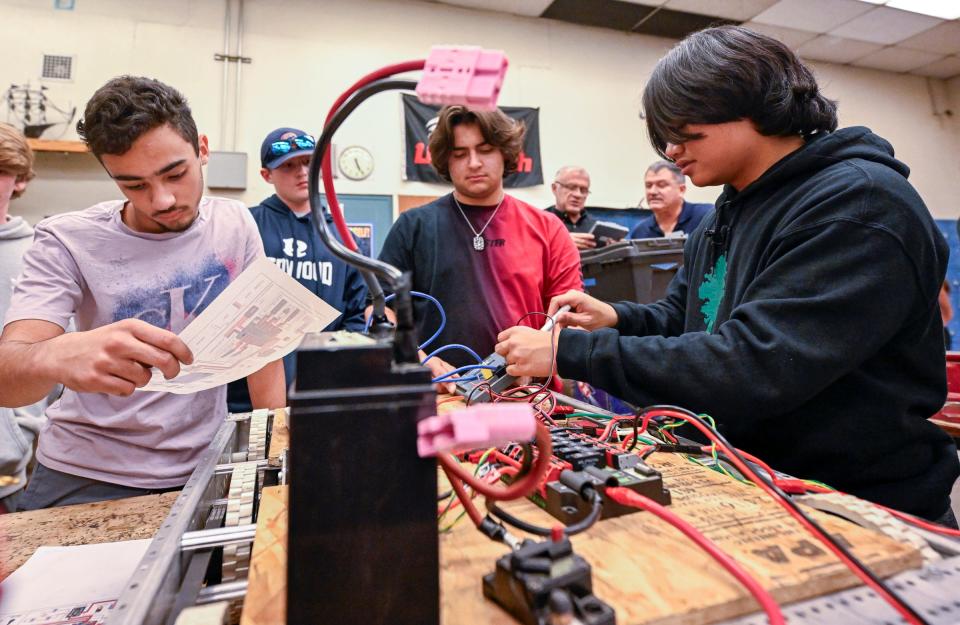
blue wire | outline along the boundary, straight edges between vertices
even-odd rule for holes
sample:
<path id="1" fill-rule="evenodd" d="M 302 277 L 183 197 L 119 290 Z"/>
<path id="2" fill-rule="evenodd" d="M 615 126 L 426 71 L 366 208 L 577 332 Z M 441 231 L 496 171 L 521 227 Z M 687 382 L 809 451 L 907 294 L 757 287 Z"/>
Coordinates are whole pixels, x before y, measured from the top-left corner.
<path id="1" fill-rule="evenodd" d="M 437 299 L 425 293 L 417 291 L 411 291 L 410 294 L 416 296 L 429 300 L 435 304 L 439 312 L 441 318 L 441 322 L 439 327 L 433 335 L 425 342 L 418 346 L 420 350 L 424 349 L 434 341 L 438 337 L 445 327 L 446 321 L 446 316 L 444 308 Z M 372 316 L 365 321 L 364 333 L 368 333 L 372 320 Z M 388 302 L 395 298 L 395 294 L 390 294 L 384 299 L 384 303 Z"/>
<path id="2" fill-rule="evenodd" d="M 437 349 L 427 356 L 421 362 L 421 364 L 425 364 L 429 360 L 438 354 L 451 349 L 461 349 L 469 353 L 478 363 L 482 363 L 483 359 L 473 350 L 469 347 L 461 344 L 448 344 Z"/>
<path id="3" fill-rule="evenodd" d="M 433 379 L 433 383 L 447 381 L 450 377 L 466 371 L 474 371 L 482 369 L 495 370 L 499 367 L 491 365 L 469 365 L 457 368 Z"/>

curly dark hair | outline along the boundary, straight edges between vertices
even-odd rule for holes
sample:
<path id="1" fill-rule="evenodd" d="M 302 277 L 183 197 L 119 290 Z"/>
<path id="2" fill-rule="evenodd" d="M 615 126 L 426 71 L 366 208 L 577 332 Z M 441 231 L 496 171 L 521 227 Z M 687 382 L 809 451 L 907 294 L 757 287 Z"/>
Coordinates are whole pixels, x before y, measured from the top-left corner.
<path id="1" fill-rule="evenodd" d="M 657 63 L 643 93 L 643 107 L 650 141 L 660 155 L 665 157 L 666 143 L 677 144 L 700 137 L 681 130 L 688 124 L 715 124 L 750 119 L 760 134 L 767 136 L 800 136 L 805 138 L 821 132 L 832 132 L 837 126 L 836 103 L 823 96 L 812 73 L 787 46 L 775 39 L 739 26 L 720 26 L 703 30 L 690 35 L 674 47 Z"/>
<path id="2" fill-rule="evenodd" d="M 453 148 L 454 134 L 453 130 L 456 126 L 464 124 L 476 124 L 486 142 L 500 150 L 504 160 L 504 177 L 517 171 L 519 156 L 523 149 L 523 142 L 526 129 L 523 123 L 508 116 L 498 109 L 491 111 L 475 111 L 461 105 L 451 105 L 441 109 L 436 127 L 429 137 L 429 151 L 432 165 L 444 180 L 451 181 L 449 170 L 449 160 Z"/>
<path id="3" fill-rule="evenodd" d="M 126 153 L 137 139 L 150 130 L 168 124 L 186 141 L 194 147 L 195 153 L 199 154 L 199 138 L 197 128 L 186 98 L 177 90 L 155 79 L 127 75 L 113 78 L 96 91 L 86 106 L 83 118 L 77 124 L 78 135 L 88 146 L 93 154 L 99 158 L 101 154 L 120 155 Z"/>

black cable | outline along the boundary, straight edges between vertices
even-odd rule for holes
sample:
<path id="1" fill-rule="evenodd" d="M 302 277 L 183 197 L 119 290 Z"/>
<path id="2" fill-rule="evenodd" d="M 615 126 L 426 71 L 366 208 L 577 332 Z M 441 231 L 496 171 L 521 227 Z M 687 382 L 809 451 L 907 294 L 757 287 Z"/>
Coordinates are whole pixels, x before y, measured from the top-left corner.
<path id="1" fill-rule="evenodd" d="M 489 513 L 501 521 L 518 529 L 534 535 L 548 537 L 552 535 L 552 529 L 538 526 L 523 520 L 500 508 L 496 502 L 488 498 L 486 502 L 486 507 Z M 592 490 L 592 505 L 590 513 L 578 522 L 564 527 L 563 531 L 565 536 L 572 536 L 580 533 L 592 527 L 599 519 L 602 513 L 603 501 L 601 496 Z"/>
<path id="2" fill-rule="evenodd" d="M 480 389 L 486 387 L 487 392 L 493 401 L 494 392 L 491 385 L 487 381 L 483 381 L 474 386 L 469 392 L 465 398 L 465 406 L 469 407 L 473 398 L 474 393 Z"/>
<path id="3" fill-rule="evenodd" d="M 731 455 L 744 464 L 755 477 L 766 485 L 795 512 L 811 524 L 819 533 L 818 537 L 834 546 L 850 560 L 853 564 L 876 584 L 883 589 L 920 623 L 929 624 L 926 620 L 898 595 L 881 579 L 852 553 L 849 549 L 839 542 L 799 506 L 769 478 L 762 472 L 756 471 L 753 467 L 739 452 L 719 431 L 712 427 L 698 415 L 684 408 L 671 405 L 655 405 L 643 409 L 637 413 L 638 420 L 650 413 L 662 410 L 669 410 L 683 413 L 708 430 L 715 436 L 718 442 L 725 446 Z"/>
<path id="4" fill-rule="evenodd" d="M 349 115 L 363 102 L 377 93 L 392 90 L 415 90 L 416 82 L 408 80 L 388 80 L 375 81 L 361 88 L 339 108 L 324 128 L 310 161 L 309 174 L 309 199 L 313 220 L 323 242 L 336 257 L 359 269 L 372 295 L 378 328 L 384 328 L 383 301 L 383 291 L 376 277 L 380 277 L 390 284 L 396 295 L 394 308 L 397 318 L 394 346 L 395 357 L 398 362 L 419 362 L 410 291 L 410 276 L 389 264 L 354 252 L 341 243 L 329 232 L 323 212 L 320 188 L 322 159 L 329 149 L 333 136 Z"/>
<path id="5" fill-rule="evenodd" d="M 514 477 L 514 481 L 521 479 L 531 471 L 533 464 L 533 447 L 531 443 L 527 442 L 521 445 L 523 453 L 521 467 L 518 472 Z"/>
<path id="6" fill-rule="evenodd" d="M 638 426 L 640 421 L 640 415 L 638 411 L 633 420 L 633 437 L 630 445 L 627 451 L 632 452 L 636 447 L 638 442 L 639 432 Z"/>
<path id="7" fill-rule="evenodd" d="M 446 499 L 452 495 L 453 495 L 453 491 L 451 490 L 447 490 L 442 493 L 437 495 L 437 501 L 440 502 Z"/>

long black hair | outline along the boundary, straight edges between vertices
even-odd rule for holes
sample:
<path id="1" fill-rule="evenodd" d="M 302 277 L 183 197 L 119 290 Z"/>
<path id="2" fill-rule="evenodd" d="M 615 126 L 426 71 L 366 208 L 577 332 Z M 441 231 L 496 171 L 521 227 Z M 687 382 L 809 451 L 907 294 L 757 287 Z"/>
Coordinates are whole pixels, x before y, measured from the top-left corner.
<path id="1" fill-rule="evenodd" d="M 678 144 L 699 136 L 682 130 L 688 124 L 713 124 L 749 119 L 760 133 L 767 136 L 801 136 L 805 138 L 820 132 L 831 132 L 837 128 L 836 103 L 823 96 L 812 73 L 787 46 L 775 39 L 739 26 L 721 26 L 706 29 L 690 35 L 669 51 L 656 65 L 643 93 L 643 107 L 650 140 L 657 152 L 664 157 L 667 143 Z"/>

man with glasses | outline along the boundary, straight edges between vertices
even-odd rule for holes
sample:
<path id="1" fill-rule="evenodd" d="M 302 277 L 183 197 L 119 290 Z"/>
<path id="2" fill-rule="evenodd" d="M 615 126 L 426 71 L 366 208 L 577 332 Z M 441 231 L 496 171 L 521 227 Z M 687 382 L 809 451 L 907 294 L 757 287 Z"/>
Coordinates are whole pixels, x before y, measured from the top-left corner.
<path id="1" fill-rule="evenodd" d="M 596 221 L 587 212 L 585 208 L 586 199 L 590 192 L 590 178 L 588 173 L 584 168 L 575 166 L 564 166 L 557 171 L 554 182 L 550 185 L 556 201 L 555 205 L 546 209 L 561 219 L 578 249 L 591 249 L 597 247 L 597 241 L 591 231 Z"/>
<path id="2" fill-rule="evenodd" d="M 668 160 L 661 160 L 650 165 L 645 174 L 645 196 L 652 214 L 639 222 L 628 235 L 632 239 L 659 238 L 674 235 L 685 234 L 690 236 L 702 220 L 713 208 L 713 204 L 700 204 L 687 202 L 684 198 L 686 187 L 686 178 L 678 166 Z"/>
<path id="3" fill-rule="evenodd" d="M 275 193 L 250 209 L 262 237 L 266 256 L 302 285 L 342 313 L 326 330 L 331 331 L 341 330 L 362 331 L 364 327 L 364 310 L 367 293 L 366 285 L 357 269 L 336 258 L 322 242 L 310 215 L 308 175 L 310 159 L 315 147 L 315 138 L 297 128 L 283 127 L 272 131 L 264 139 L 261 146 L 261 177 L 274 187 Z M 228 386 L 228 405 L 231 413 L 251 410 L 246 380 L 238 380 Z M 293 352 L 284 359 L 285 379 L 288 388 L 295 374 Z M 330 215 L 326 214 L 331 231 L 338 237 Z"/>

